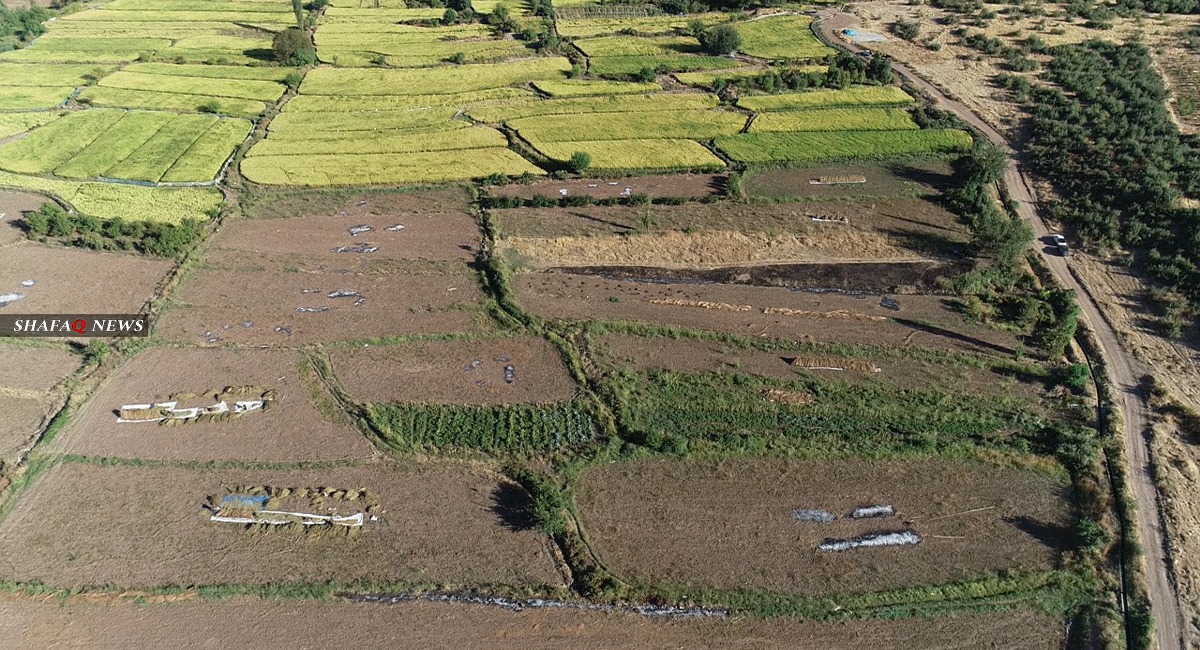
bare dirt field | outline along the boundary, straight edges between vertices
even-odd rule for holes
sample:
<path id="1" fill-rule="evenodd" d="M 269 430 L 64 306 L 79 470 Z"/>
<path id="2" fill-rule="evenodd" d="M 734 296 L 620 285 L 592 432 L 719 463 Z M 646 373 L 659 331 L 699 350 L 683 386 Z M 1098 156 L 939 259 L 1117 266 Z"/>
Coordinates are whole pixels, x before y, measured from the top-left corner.
<path id="1" fill-rule="evenodd" d="M 67 348 L 55 345 L 33 345 L 0 343 L 0 392 L 4 389 L 12 389 L 24 391 L 50 391 L 81 366 L 80 357 L 70 352 Z"/>
<path id="2" fill-rule="evenodd" d="M 24 313 L 137 313 L 152 298 L 159 283 L 173 265 L 172 261 L 144 258 L 129 254 L 89 251 L 44 245 L 31 242 L 21 242 L 4 246 L 0 261 L 0 293 L 21 293 L 24 297 L 10 304 L 8 311 Z M 29 279 L 35 282 L 32 286 L 22 286 Z"/>
<path id="3" fill-rule="evenodd" d="M 286 350 L 251 350 L 155 348 L 143 352 L 113 372 L 55 442 L 68 453 L 109 457 L 178 460 L 305 461 L 372 457 L 376 451 L 333 402 L 314 377 L 300 378 L 301 355 Z M 212 397 L 202 395 L 231 386 L 252 386 L 278 393 L 265 411 L 248 413 L 231 420 L 185 423 L 169 426 L 151 422 L 117 422 L 116 410 L 127 404 L 158 403 L 177 393 L 191 393 L 198 396 L 180 401 L 180 408 L 212 405 Z"/>
<path id="4" fill-rule="evenodd" d="M 156 325 L 156 334 L 163 338 L 197 344 L 228 342 L 237 343 L 292 345 L 359 338 L 442 333 L 482 332 L 491 328 L 491 320 L 482 310 L 484 295 L 476 277 L 466 272 L 423 276 L 367 273 L 309 273 L 270 271 L 253 272 L 204 269 L 193 274 L 176 295 L 179 305 L 163 313 Z M 358 296 L 329 297 L 332 292 L 358 292 Z"/>
<path id="5" fill-rule="evenodd" d="M 990 370 L 940 365 L 918 359 L 902 358 L 849 358 L 779 350 L 770 352 L 741 348 L 720 342 L 690 339 L 646 338 L 617 334 L 599 336 L 589 350 L 602 366 L 636 370 L 659 369 L 692 372 L 748 374 L 794 381 L 802 373 L 839 381 L 856 382 L 879 380 L 907 388 L 939 388 L 975 395 L 1005 395 L 1024 396 L 1034 399 L 1041 397 L 1039 387 Z"/>
<path id="6" fill-rule="evenodd" d="M 334 371 L 342 387 L 358 401 L 369 403 L 387 402 L 484 405 L 502 405 L 524 403 L 549 403 L 569 400 L 575 395 L 576 387 L 557 351 L 547 340 L 531 336 L 478 340 L 417 342 L 381 347 L 334 349 L 330 354 Z M 512 382 L 507 381 L 505 369 L 512 366 Z"/>
<path id="7" fill-rule="evenodd" d="M 216 235 L 206 255 L 204 267 L 191 274 L 173 297 L 176 304 L 161 316 L 156 332 L 161 337 L 196 344 L 230 342 L 256 344 L 296 345 L 337 340 L 419 334 L 478 332 L 491 328 L 490 318 L 481 311 L 485 298 L 472 265 L 483 236 L 467 209 L 465 193 L 457 189 L 436 192 L 320 196 L 289 199 L 258 207 L 255 215 L 277 217 L 234 221 Z"/>
<path id="8" fill-rule="evenodd" d="M 881 307 L 881 297 L 794 291 L 785 288 L 727 285 L 662 284 L 609 280 L 600 277 L 544 272 L 515 275 L 512 283 L 523 308 L 545 318 L 571 320 L 624 320 L 729 332 L 745 336 L 793 339 L 806 342 L 862 344 L 901 347 L 912 346 L 1011 355 L 1018 345 L 1012 334 L 970 325 L 948 307 L 944 297 L 923 295 L 892 296 L 899 304 L 898 311 Z"/>
<path id="9" fill-rule="evenodd" d="M 32 440 L 44 426 L 52 415 L 54 401 L 49 397 L 27 397 L 5 394 L 4 390 L 0 389 L 0 427 L 0 466 L 6 460 L 11 458 L 20 448 Z"/>
<path id="10" fill-rule="evenodd" d="M 383 464 L 306 470 L 190 469 L 162 467 L 108 466 L 67 463 L 47 470 L 0 526 L 0 576 L 21 581 L 38 580 L 61 586 L 110 585 L 118 586 L 189 585 L 239 583 L 395 581 L 447 584 L 557 584 L 562 582 L 543 536 L 533 531 L 514 531 L 504 517 L 514 490 L 482 470 L 448 464 Z M 379 521 L 368 521 L 356 537 L 326 535 L 310 539 L 301 532 L 276 530 L 254 533 L 239 524 L 210 522 L 204 500 L 241 485 L 304 487 L 364 488 L 380 496 Z"/>
<path id="11" fill-rule="evenodd" d="M 654 619 L 632 614 L 547 609 L 512 612 L 486 606 L 417 602 L 389 605 L 309 601 L 269 601 L 240 599 L 218 602 L 191 601 L 157 605 L 59 605 L 54 603 L 0 602 L 0 634 L 23 647 L 117 647 L 146 650 L 168 647 L 222 648 L 243 645 L 251 638 L 256 648 L 292 650 L 302 638 L 306 647 L 415 648 L 458 650 L 558 650 L 564 648 L 615 650 L 654 648 L 834 650 L 855 650 L 899 646 L 943 650 L 965 650 L 986 647 L 998 650 L 1057 650 L 1065 641 L 1063 622 L 1029 611 L 891 621 L 875 620 L 830 623 L 806 621 L 739 619 L 706 620 Z M 280 634 L 263 634 L 264 629 L 280 630 Z"/>
<path id="12" fill-rule="evenodd" d="M 670 461 L 647 461 L 607 465 L 587 470 L 581 476 L 576 496 L 582 523 L 598 555 L 617 573 L 659 583 L 785 591 L 815 596 L 933 584 L 966 579 L 982 573 L 1018 568 L 1045 569 L 1052 568 L 1070 536 L 1066 482 L 1030 472 L 957 462 L 841 461 L 807 462 L 765 461 L 728 461 L 715 465 Z M 924 539 L 916 545 L 819 553 L 816 547 L 827 539 L 903 530 L 913 530 Z M 845 517 L 853 508 L 880 504 L 894 505 L 896 516 L 854 521 Z M 794 521 L 793 508 L 823 509 L 840 516 L 832 524 Z"/>
<path id="13" fill-rule="evenodd" d="M 752 197 L 779 200 L 818 200 L 843 199 L 859 201 L 875 198 L 937 194 L 951 182 L 949 162 L 942 160 L 929 160 L 889 166 L 877 165 L 802 167 L 747 173 L 743 181 L 746 194 Z M 864 183 L 812 183 L 834 177 L 864 177 Z"/>
<path id="14" fill-rule="evenodd" d="M 45 197 L 37 194 L 7 191 L 0 191 L 0 246 L 24 239 L 24 231 L 18 224 L 23 212 L 36 210 L 49 200 Z M 19 6 L 28 6 L 23 4 Z"/>
<path id="15" fill-rule="evenodd" d="M 528 184 L 511 184 L 487 189 L 487 193 L 492 196 L 515 196 L 529 200 L 538 194 L 556 199 L 563 196 L 562 190 L 567 190 L 567 195 L 584 195 L 596 198 L 616 198 L 633 194 L 642 194 L 652 197 L 700 197 L 725 194 L 727 185 L 727 176 L 706 174 L 674 174 L 616 178 L 590 178 L 534 181 Z"/>

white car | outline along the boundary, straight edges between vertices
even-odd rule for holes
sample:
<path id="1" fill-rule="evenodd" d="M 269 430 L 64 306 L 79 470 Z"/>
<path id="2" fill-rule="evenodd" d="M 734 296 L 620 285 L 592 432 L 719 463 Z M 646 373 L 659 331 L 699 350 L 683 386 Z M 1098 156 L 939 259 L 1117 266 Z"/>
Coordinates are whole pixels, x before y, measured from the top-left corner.
<path id="1" fill-rule="evenodd" d="M 1063 246 L 1067 244 L 1067 240 L 1063 235 L 1059 234 L 1055 234 L 1051 236 L 1055 246 Z"/>

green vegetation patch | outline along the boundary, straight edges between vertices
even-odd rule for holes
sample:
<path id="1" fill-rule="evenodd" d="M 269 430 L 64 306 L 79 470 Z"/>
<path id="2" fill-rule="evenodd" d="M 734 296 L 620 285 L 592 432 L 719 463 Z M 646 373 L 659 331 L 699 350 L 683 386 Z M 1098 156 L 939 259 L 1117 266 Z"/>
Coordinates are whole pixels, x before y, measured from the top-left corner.
<path id="1" fill-rule="evenodd" d="M 49 123 L 62 117 L 62 113 L 54 112 L 36 112 L 32 113 L 0 113 L 0 138 L 6 138 L 35 128 Z"/>
<path id="2" fill-rule="evenodd" d="M 595 80 L 545 80 L 533 82 L 534 87 L 550 96 L 558 98 L 567 97 L 600 96 L 649 93 L 661 91 L 663 86 L 652 82 L 630 82 Z"/>
<path id="3" fill-rule="evenodd" d="M 205 112 L 226 115 L 248 117 L 256 116 L 264 111 L 267 105 L 261 101 L 232 98 L 215 98 L 211 96 L 126 89 L 107 87 L 89 87 L 80 92 L 78 97 L 81 102 L 96 106 L 129 108 L 134 109 L 167 110 L 190 112 Z"/>
<path id="4" fill-rule="evenodd" d="M 885 382 L 852 383 L 809 378 L 786 382 L 742 375 L 717 375 L 656 371 L 639 373 L 624 371 L 612 374 L 609 386 L 619 402 L 619 415 L 626 428 L 656 447 L 673 438 L 683 438 L 691 448 L 706 447 L 744 452 L 760 452 L 769 449 L 802 448 L 815 454 L 881 456 L 902 452 L 926 454 L 960 452 L 978 446 L 1008 447 L 1028 451 L 1045 426 L 1033 401 L 1006 396 L 982 397 L 931 390 L 904 389 Z"/>
<path id="5" fill-rule="evenodd" d="M 206 115 L 181 115 L 173 119 L 130 155 L 109 169 L 105 174 L 111 177 L 152 182 L 157 182 L 193 144 L 210 128 L 218 121 L 218 117 Z"/>
<path id="6" fill-rule="evenodd" d="M 724 162 L 703 146 L 691 140 L 649 139 L 612 140 L 561 142 L 533 142 L 534 146 L 546 156 L 562 164 L 568 163 L 576 152 L 582 151 L 588 154 L 591 160 L 588 170 L 598 171 L 649 170 L 718 170 L 725 167 Z"/>
<path id="7" fill-rule="evenodd" d="M 742 130 L 747 120 L 746 115 L 728 111 L 683 111 L 551 115 L 525 118 L 508 121 L 509 126 L 517 130 L 522 137 L 540 142 L 633 139 L 650 134 L 666 139 L 708 140 L 719 136 L 736 134 Z"/>
<path id="8" fill-rule="evenodd" d="M 570 445 L 586 444 L 596 437 L 596 427 L 591 415 L 572 403 L 551 405 L 479 406 L 434 406 L 387 404 L 373 404 L 368 407 L 368 415 L 374 427 L 386 442 L 402 450 L 444 451 L 447 447 L 497 452 L 527 452 L 552 450 Z"/>
<path id="9" fill-rule="evenodd" d="M 280 82 L 249 79 L 233 79 L 161 74 L 145 74 L 137 72 L 119 71 L 101 80 L 98 85 L 102 87 L 132 90 L 151 91 L 161 93 L 178 93 L 220 98 L 250 99 L 265 102 L 275 102 L 287 88 Z"/>
<path id="10" fill-rule="evenodd" d="M 252 126 L 249 122 L 239 119 L 222 119 L 197 139 L 186 152 L 161 178 L 161 182 L 190 182 L 205 181 L 215 178 L 225 161 L 229 158 L 240 143 L 246 139 Z"/>
<path id="11" fill-rule="evenodd" d="M 611 113 L 681 111 L 714 108 L 720 103 L 715 95 L 696 93 L 680 94 L 618 95 L 599 98 L 574 98 L 545 100 L 511 101 L 481 104 L 467 108 L 467 113 L 475 120 L 493 123 L 540 115 L 564 115 L 590 113 Z"/>
<path id="12" fill-rule="evenodd" d="M 0 147 L 0 169 L 27 174 L 45 174 L 65 163 L 99 137 L 125 115 L 123 111 L 101 109 L 76 112 L 32 132 L 25 138 Z"/>
<path id="13" fill-rule="evenodd" d="M 546 79 L 564 78 L 572 66 L 566 58 L 552 57 L 517 61 L 509 63 L 470 65 L 413 70 L 319 68 L 307 75 L 300 89 L 302 95 L 409 95 L 437 90 L 441 95 L 504 87 L 515 83 Z"/>
<path id="14" fill-rule="evenodd" d="M 7 110 L 29 110 L 54 108 L 63 104 L 74 90 L 71 86 L 0 86 L 0 109 Z"/>
<path id="15" fill-rule="evenodd" d="M 121 218 L 133 221 L 148 221 L 172 223 L 182 223 L 187 219 L 206 221 L 219 209 L 223 201 L 221 192 L 213 188 L 166 188 L 146 187 L 112 183 L 85 182 L 25 176 L 0 171 L 0 186 L 30 190 L 55 196 L 72 205 L 79 211 L 92 216 L 111 219 Z"/>
<path id="16" fill-rule="evenodd" d="M 871 159 L 898 156 L 956 152 L 966 151 L 972 144 L 971 136 L 964 131 L 951 129 L 928 129 L 896 131 L 853 131 L 829 133 L 751 133 L 719 138 L 713 144 L 732 159 L 748 163 L 763 163 L 793 161 L 810 161 L 832 159 Z"/>
<path id="17" fill-rule="evenodd" d="M 735 60 L 722 57 L 679 54 L 667 55 L 616 56 L 592 57 L 589 62 L 589 72 L 598 75 L 636 75 L 648 71 L 659 73 L 719 69 L 737 67 L 742 65 Z"/>
<path id="18" fill-rule="evenodd" d="M 738 100 L 738 106 L 753 111 L 769 111 L 843 107 L 878 106 L 905 106 L 913 103 L 913 98 L 899 88 L 892 86 L 854 86 L 849 88 L 838 90 L 821 90 L 773 95 L 760 95 L 743 97 Z"/>
<path id="19" fill-rule="evenodd" d="M 919 128 L 907 111 L 901 109 L 883 108 L 846 108 L 772 112 L 759 114 L 754 120 L 749 129 L 750 133 L 763 132 L 832 131 L 860 131 L 915 130 Z"/>
<path id="20" fill-rule="evenodd" d="M 707 26 L 728 20 L 727 15 L 715 12 L 697 15 L 677 16 L 662 16 L 568 20 L 557 20 L 557 29 L 560 35 L 576 38 L 583 38 L 616 34 L 624 30 L 629 30 L 644 36 L 673 34 L 688 28 L 690 22 L 697 20 Z"/>
<path id="21" fill-rule="evenodd" d="M 464 128 L 468 126 L 467 122 L 453 120 L 459 109 L 452 107 L 430 107 L 400 111 L 351 111 L 335 113 L 303 112 L 285 112 L 272 119 L 268 127 L 268 132 L 295 140 L 310 139 L 327 139 L 353 133 L 434 129 L 439 127 L 454 128 Z"/>
<path id="22" fill-rule="evenodd" d="M 303 155 L 337 153 L 349 153 L 364 154 L 445 151 L 501 147 L 507 147 L 507 140 L 504 135 L 494 129 L 481 126 L 469 126 L 463 123 L 462 128 L 428 132 L 350 132 L 341 137 L 328 137 L 320 139 L 300 139 L 294 140 L 272 137 L 258 143 L 248 152 L 247 156 L 280 155 Z"/>
<path id="23" fill-rule="evenodd" d="M 105 172 L 135 152 L 176 117 L 175 113 L 138 111 L 124 114 L 119 120 L 98 137 L 63 164 L 53 170 L 56 175 L 71 178 L 91 178 L 104 175 Z"/>
<path id="24" fill-rule="evenodd" d="M 735 28 L 742 40 L 741 51 L 751 56 L 770 59 L 805 59 L 812 60 L 821 59 L 836 52 L 819 41 L 811 28 L 812 17 L 797 14 L 759 19 L 736 23 Z"/>
<path id="25" fill-rule="evenodd" d="M 52 86 L 57 87 L 82 85 L 112 72 L 115 68 L 108 66 L 69 64 L 28 64 L 6 63 L 0 65 L 0 86 Z"/>
<path id="26" fill-rule="evenodd" d="M 253 80 L 283 83 L 288 76 L 299 71 L 293 68 L 268 66 L 253 67 L 218 65 L 150 63 L 138 63 L 123 67 L 124 72 L 137 73 L 145 75 L 162 75 L 178 77 L 193 77 L 229 80 Z M 195 89 L 187 92 L 196 94 Z"/>
<path id="27" fill-rule="evenodd" d="M 640 38 L 631 36 L 606 36 L 596 38 L 575 40 L 573 44 L 588 57 L 633 56 L 655 56 L 699 52 L 699 42 L 693 37 Z"/>
<path id="28" fill-rule="evenodd" d="M 342 96 L 300 95 L 289 100 L 285 106 L 283 114 L 296 113 L 326 113 L 380 111 L 406 111 L 415 109 L 444 106 L 465 107 L 484 102 L 502 102 L 518 101 L 537 97 L 531 90 L 504 87 L 459 93 L 435 95 L 402 95 Z"/>

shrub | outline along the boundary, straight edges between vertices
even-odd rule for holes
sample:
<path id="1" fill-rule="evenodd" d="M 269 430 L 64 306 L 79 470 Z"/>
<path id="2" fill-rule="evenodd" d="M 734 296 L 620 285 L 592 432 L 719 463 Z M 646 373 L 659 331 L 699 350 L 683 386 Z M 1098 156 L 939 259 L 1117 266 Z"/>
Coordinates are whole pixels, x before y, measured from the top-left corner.
<path id="1" fill-rule="evenodd" d="M 443 14 L 440 22 L 444 25 L 452 25 L 458 22 L 459 16 L 458 12 L 452 8 L 447 8 Z"/>
<path id="2" fill-rule="evenodd" d="M 915 40 L 920 35 L 920 26 L 918 22 L 905 20 L 901 19 L 892 25 L 892 32 L 899 38 L 909 41 Z"/>
<path id="3" fill-rule="evenodd" d="M 721 56 L 730 54 L 739 49 L 742 44 L 741 37 L 733 26 L 728 24 L 721 24 L 704 31 L 699 38 L 702 48 L 711 54 Z"/>
<path id="4" fill-rule="evenodd" d="M 452 63 L 460 65 L 466 63 L 466 57 L 465 53 L 461 52 L 456 52 L 447 59 Z"/>
<path id="5" fill-rule="evenodd" d="M 572 155 L 568 163 L 571 169 L 577 173 L 580 173 L 590 167 L 592 160 L 590 154 L 584 151 L 575 151 Z"/>
<path id="6" fill-rule="evenodd" d="M 566 502 L 561 492 L 552 482 L 549 477 L 518 466 L 505 467 L 505 473 L 522 486 L 530 495 L 529 501 L 526 505 L 528 518 L 534 528 L 548 535 L 558 535 L 566 532 L 566 521 L 562 513 L 566 508 Z"/>
<path id="7" fill-rule="evenodd" d="M 284 65 L 301 66 L 312 65 L 317 62 L 317 53 L 307 32 L 295 27 L 290 27 L 276 34 L 273 40 L 272 47 L 276 60 Z"/>

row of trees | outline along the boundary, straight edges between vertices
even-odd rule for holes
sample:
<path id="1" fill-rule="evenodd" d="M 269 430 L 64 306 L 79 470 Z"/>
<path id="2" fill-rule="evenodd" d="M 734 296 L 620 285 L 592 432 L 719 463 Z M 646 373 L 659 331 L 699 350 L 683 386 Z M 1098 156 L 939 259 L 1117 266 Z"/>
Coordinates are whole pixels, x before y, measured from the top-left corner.
<path id="1" fill-rule="evenodd" d="M 1060 88 L 1038 87 L 1031 90 L 1031 143 L 1028 151 L 1035 168 L 1054 183 L 1061 200 L 1051 206 L 1051 215 L 1072 225 L 1081 239 L 1102 249 L 1123 245 L 1134 248 L 1143 269 L 1164 285 L 1172 310 L 1194 313 L 1200 304 L 1200 210 L 1184 207 L 1180 197 L 1200 198 L 1200 141 L 1180 135 L 1165 107 L 1167 94 L 1145 48 L 1139 44 L 1120 45 L 1094 41 L 1052 48 L 1046 76 Z"/>
<path id="2" fill-rule="evenodd" d="M 23 47 L 46 31 L 43 22 L 49 19 L 52 15 L 49 10 L 35 5 L 27 8 L 21 8 L 11 9 L 6 6 L 0 5 L 0 50 L 9 50 Z"/>

